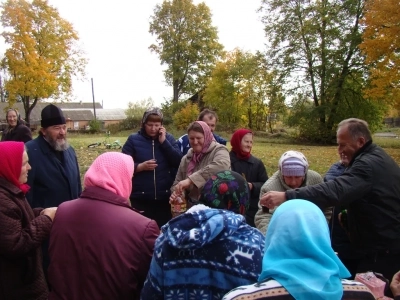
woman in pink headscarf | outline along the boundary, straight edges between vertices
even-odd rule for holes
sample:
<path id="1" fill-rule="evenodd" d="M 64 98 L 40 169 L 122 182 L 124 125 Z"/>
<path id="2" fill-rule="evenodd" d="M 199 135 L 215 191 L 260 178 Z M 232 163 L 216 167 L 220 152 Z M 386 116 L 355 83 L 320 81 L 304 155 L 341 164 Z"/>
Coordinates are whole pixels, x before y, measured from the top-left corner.
<path id="1" fill-rule="evenodd" d="M 39 208 L 32 209 L 24 196 L 30 188 L 27 184 L 28 172 L 31 168 L 28 161 L 28 156 L 23 142 L 0 142 L 0 266 L 0 299 L 47 299 L 48 291 L 42 266 L 41 245 L 49 236 L 56 209 L 52 208 L 43 209 Z"/>
<path id="2" fill-rule="evenodd" d="M 190 202 L 189 206 L 197 203 L 202 189 L 205 184 L 210 177 L 220 171 L 226 170 L 230 170 L 230 161 L 228 149 L 223 145 L 216 142 L 208 125 L 202 121 L 195 121 L 188 126 L 188 137 L 191 148 L 181 161 L 175 180 L 171 189 L 172 193 L 169 201 L 173 203 L 177 197 L 185 194 L 185 198 Z"/>
<path id="3" fill-rule="evenodd" d="M 97 157 L 85 175 L 84 182 L 85 188 L 79 199 L 65 202 L 59 206 L 54 224 L 51 232 L 49 252 L 50 256 L 49 279 L 52 289 L 48 299 L 138 299 L 149 268 L 155 241 L 159 234 L 159 229 L 156 222 L 145 217 L 130 206 L 129 197 L 132 187 L 132 179 L 134 171 L 134 163 L 131 156 L 122 153 L 108 152 Z"/>

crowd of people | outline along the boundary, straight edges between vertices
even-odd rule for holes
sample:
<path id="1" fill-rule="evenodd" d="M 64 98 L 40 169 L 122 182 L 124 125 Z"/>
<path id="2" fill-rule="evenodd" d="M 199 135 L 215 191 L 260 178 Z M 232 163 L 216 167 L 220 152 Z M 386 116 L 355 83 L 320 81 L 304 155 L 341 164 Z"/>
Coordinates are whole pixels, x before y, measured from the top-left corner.
<path id="1" fill-rule="evenodd" d="M 296 299 L 375 299 L 376 295 L 362 283 L 353 280 L 356 273 L 377 272 L 389 281 L 384 295 L 400 299 L 400 187 L 400 167 L 382 148 L 374 144 L 366 121 L 350 118 L 339 123 L 337 134 L 339 161 L 328 170 L 324 177 L 309 168 L 308 159 L 300 152 L 292 150 L 285 152 L 277 163 L 278 169 L 270 178 L 262 161 L 252 155 L 253 131 L 242 128 L 232 133 L 229 150 L 226 140 L 214 133 L 218 118 L 214 111 L 206 109 L 188 127 L 186 135 L 176 139 L 163 127 L 163 114 L 159 108 L 151 108 L 144 113 L 139 132 L 130 135 L 120 152 L 106 152 L 96 158 L 85 174 L 82 189 L 77 156 L 67 139 L 66 121 L 61 108 L 51 104 L 42 109 L 40 134 L 34 139 L 15 109 L 8 110 L 6 116 L 8 124 L 0 143 L 0 299 Z M 186 201 L 187 211 L 172 217 L 171 206 L 179 202 Z"/>

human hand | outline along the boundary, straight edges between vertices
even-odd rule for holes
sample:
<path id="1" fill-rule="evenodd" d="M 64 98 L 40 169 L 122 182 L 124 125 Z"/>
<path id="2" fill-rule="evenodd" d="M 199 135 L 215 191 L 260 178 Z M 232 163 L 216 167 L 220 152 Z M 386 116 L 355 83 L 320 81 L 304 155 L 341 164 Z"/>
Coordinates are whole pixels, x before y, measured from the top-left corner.
<path id="1" fill-rule="evenodd" d="M 182 201 L 183 194 L 182 193 L 180 194 L 175 191 L 171 194 L 171 195 L 169 199 L 169 202 L 172 206 L 172 204 L 181 203 Z"/>
<path id="2" fill-rule="evenodd" d="M 143 162 L 139 164 L 137 168 L 137 172 L 146 171 L 151 171 L 155 169 L 158 166 L 155 159 L 151 159 Z"/>
<path id="3" fill-rule="evenodd" d="M 251 191 L 253 187 L 252 183 L 248 182 L 249 190 Z"/>
<path id="4" fill-rule="evenodd" d="M 272 209 L 277 206 L 278 206 L 284 202 L 285 200 L 286 202 L 286 197 L 285 192 L 282 192 L 270 191 L 261 196 L 260 201 L 260 205 L 269 208 L 267 209 Z"/>
<path id="5" fill-rule="evenodd" d="M 400 271 L 398 271 L 393 277 L 390 286 L 390 288 L 394 297 L 399 296 L 400 296 Z"/>
<path id="6" fill-rule="evenodd" d="M 57 207 L 52 207 L 44 209 L 43 209 L 40 214 L 41 215 L 45 215 L 49 217 L 53 221 L 55 217 L 57 209 Z"/>
<path id="7" fill-rule="evenodd" d="M 189 188 L 192 183 L 192 182 L 188 177 L 187 179 L 180 181 L 175 187 L 174 192 L 178 195 L 180 195 L 184 193 L 184 190 Z"/>
<path id="8" fill-rule="evenodd" d="M 165 141 L 166 137 L 166 131 L 165 127 L 161 126 L 159 129 L 159 141 L 161 144 Z"/>

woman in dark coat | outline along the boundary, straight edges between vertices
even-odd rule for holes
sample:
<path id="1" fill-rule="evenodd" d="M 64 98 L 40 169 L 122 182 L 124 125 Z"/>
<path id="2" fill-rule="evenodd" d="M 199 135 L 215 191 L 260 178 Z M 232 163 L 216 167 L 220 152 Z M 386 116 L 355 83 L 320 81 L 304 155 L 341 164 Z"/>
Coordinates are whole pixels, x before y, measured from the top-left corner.
<path id="1" fill-rule="evenodd" d="M 48 291 L 42 267 L 41 244 L 49 235 L 56 209 L 52 208 L 44 209 L 32 209 L 25 198 L 25 193 L 30 189 L 26 183 L 28 172 L 31 168 L 28 162 L 28 157 L 22 142 L 1 142 L 0 147 L 0 238 L 0 299 L 47 299 Z"/>
<path id="2" fill-rule="evenodd" d="M 230 141 L 232 148 L 230 153 L 231 167 L 232 170 L 242 175 L 248 182 L 250 193 L 250 206 L 246 213 L 246 222 L 255 228 L 254 217 L 258 209 L 258 204 L 261 186 L 269 179 L 264 165 L 261 160 L 251 155 L 251 153 L 253 142 L 253 134 L 251 130 L 245 129 L 239 129 L 234 132 Z"/>
<path id="3" fill-rule="evenodd" d="M 1 141 L 20 141 L 25 143 L 31 140 L 32 140 L 32 136 L 31 131 L 28 127 L 23 124 L 23 121 L 21 121 L 19 113 L 14 109 L 9 109 L 6 114 L 6 120 L 8 125 L 6 129 L 3 131 Z"/>

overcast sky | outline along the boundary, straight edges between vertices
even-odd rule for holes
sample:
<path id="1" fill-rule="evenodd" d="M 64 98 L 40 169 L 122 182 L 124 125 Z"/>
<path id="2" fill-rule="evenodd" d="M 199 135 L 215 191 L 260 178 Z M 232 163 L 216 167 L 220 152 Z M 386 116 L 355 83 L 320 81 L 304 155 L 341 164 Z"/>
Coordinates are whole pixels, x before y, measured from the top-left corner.
<path id="1" fill-rule="evenodd" d="M 96 102 L 103 102 L 104 108 L 127 108 L 128 101 L 135 102 L 151 97 L 157 105 L 172 97 L 172 87 L 166 86 L 162 72 L 163 68 L 160 63 L 156 54 L 150 52 L 148 48 L 155 40 L 149 32 L 149 21 L 154 9 L 155 5 L 163 2 L 159 0 L 146 0 L 142 1 L 122 0 L 107 1 L 103 0 L 48 0 L 50 5 L 58 8 L 61 17 L 72 23 L 80 38 L 80 43 L 89 61 L 86 69 L 87 77 L 85 82 L 74 81 L 75 101 L 92 102 L 92 95 L 90 79 L 93 78 L 95 98 Z M 265 40 L 260 15 L 256 11 L 261 4 L 261 0 L 204 0 L 212 13 L 212 24 L 217 27 L 220 42 L 228 52 L 236 47 L 249 51 L 264 50 Z M 194 0 L 196 4 L 202 1 Z"/>

